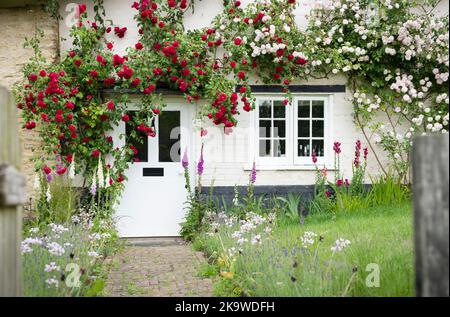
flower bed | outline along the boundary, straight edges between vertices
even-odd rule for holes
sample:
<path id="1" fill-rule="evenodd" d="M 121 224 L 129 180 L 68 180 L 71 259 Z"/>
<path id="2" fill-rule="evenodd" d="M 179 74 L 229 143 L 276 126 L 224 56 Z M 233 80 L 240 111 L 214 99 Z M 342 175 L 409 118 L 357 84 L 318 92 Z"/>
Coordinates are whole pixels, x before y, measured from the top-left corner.
<path id="1" fill-rule="evenodd" d="M 409 203 L 396 206 L 379 207 L 336 216 L 326 215 L 317 215 L 306 218 L 304 224 L 287 222 L 281 217 L 248 215 L 243 221 L 223 213 L 208 215 L 209 226 L 197 239 L 194 244 L 196 248 L 205 251 L 211 263 L 209 267 L 203 268 L 200 273 L 215 278 L 215 294 L 221 296 L 402 296 L 414 296 L 414 282 L 411 211 Z"/>

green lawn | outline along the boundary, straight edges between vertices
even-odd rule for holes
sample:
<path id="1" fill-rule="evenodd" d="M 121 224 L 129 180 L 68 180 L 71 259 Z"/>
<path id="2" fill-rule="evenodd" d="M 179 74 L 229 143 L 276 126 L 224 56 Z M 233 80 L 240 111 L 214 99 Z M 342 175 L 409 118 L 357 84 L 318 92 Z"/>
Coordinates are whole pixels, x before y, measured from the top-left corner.
<path id="1" fill-rule="evenodd" d="M 414 296 L 414 278 L 411 205 L 406 204 L 396 206 L 379 207 L 357 212 L 334 215 L 314 215 L 306 218 L 303 225 L 289 223 L 284 219 L 278 219 L 277 224 L 272 226 L 272 232 L 268 234 L 264 232 L 266 225 L 259 226 L 251 235 L 261 234 L 261 244 L 246 243 L 239 246 L 231 234 L 238 229 L 239 225 L 227 226 L 222 223 L 215 234 L 202 234 L 193 245 L 205 251 L 217 272 L 222 271 L 221 277 L 216 279 L 216 295 L 279 296 Z M 348 239 L 351 243 L 341 251 L 332 251 L 331 248 L 339 238 Z M 304 248 L 301 239 L 306 231 L 314 232 L 317 236 L 313 237 L 313 242 Z M 235 256 L 229 256 L 228 250 L 234 247 L 241 250 Z M 379 286 L 376 285 L 376 267 L 379 267 Z M 203 268 L 208 272 L 212 270 Z"/>

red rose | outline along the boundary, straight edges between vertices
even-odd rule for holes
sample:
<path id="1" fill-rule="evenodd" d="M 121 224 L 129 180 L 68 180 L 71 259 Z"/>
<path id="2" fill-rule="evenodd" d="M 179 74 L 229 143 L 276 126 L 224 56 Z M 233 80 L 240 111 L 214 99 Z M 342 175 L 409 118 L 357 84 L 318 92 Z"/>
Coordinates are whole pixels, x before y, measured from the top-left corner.
<path id="1" fill-rule="evenodd" d="M 128 122 L 130 119 L 129 115 L 125 114 L 124 114 L 121 119 L 122 119 L 123 122 Z"/>
<path id="2" fill-rule="evenodd" d="M 104 85 L 109 86 L 114 84 L 115 82 L 115 78 L 111 77 L 112 78 L 106 78 L 103 82 Z"/>
<path id="3" fill-rule="evenodd" d="M 114 110 L 115 109 L 115 105 L 113 101 L 109 101 L 107 104 L 107 108 L 110 110 Z"/>
<path id="4" fill-rule="evenodd" d="M 173 8 L 177 5 L 176 4 L 175 0 L 168 0 L 168 4 L 169 8 Z"/>
<path id="5" fill-rule="evenodd" d="M 87 8 L 86 4 L 79 4 L 78 9 L 80 15 L 86 12 Z"/>
<path id="6" fill-rule="evenodd" d="M 139 42 L 135 44 L 135 48 L 138 50 L 144 49 L 143 48 L 143 44 L 140 42 Z"/>
<path id="7" fill-rule="evenodd" d="M 114 49 L 113 48 L 113 44 L 110 42 L 107 43 L 107 48 L 110 50 Z"/>
<path id="8" fill-rule="evenodd" d="M 68 126 L 70 131 L 73 132 L 77 131 L 76 130 L 76 126 L 72 124 L 71 124 Z"/>
<path id="9" fill-rule="evenodd" d="M 98 157 L 100 155 L 100 151 L 98 149 L 94 149 L 91 154 L 92 157 Z"/>
<path id="10" fill-rule="evenodd" d="M 144 93 L 148 95 L 148 94 L 152 93 L 155 89 L 155 85 L 151 84 L 149 86 L 144 89 Z"/>
<path id="11" fill-rule="evenodd" d="M 240 93 L 242 94 L 246 93 L 247 89 L 245 86 L 241 86 L 243 87 L 240 87 Z"/>
<path id="12" fill-rule="evenodd" d="M 45 70 L 41 70 L 39 74 L 40 74 L 41 77 L 45 77 L 47 73 L 46 72 Z"/>
<path id="13" fill-rule="evenodd" d="M 74 51 L 70 51 L 69 54 L 69 55 L 72 59 L 76 54 Z"/>
<path id="14" fill-rule="evenodd" d="M 276 53 L 278 57 L 282 57 L 284 53 L 284 50 L 280 49 L 278 49 Z"/>
<path id="15" fill-rule="evenodd" d="M 59 175 L 62 175 L 66 172 L 67 168 L 65 167 L 63 167 L 59 169 L 55 172 Z"/>
<path id="16" fill-rule="evenodd" d="M 113 57 L 113 62 L 114 66 L 120 65 L 124 63 L 125 59 L 124 58 L 119 56 L 120 55 L 115 54 Z"/>
<path id="17" fill-rule="evenodd" d="M 152 110 L 154 114 L 159 115 L 160 114 L 160 110 L 157 108 L 155 108 Z"/>
<path id="18" fill-rule="evenodd" d="M 117 27 L 114 28 L 114 32 L 119 38 L 123 38 L 127 30 L 127 27 L 121 27 L 123 28 Z"/>
<path id="19" fill-rule="evenodd" d="M 75 66 L 80 67 L 82 63 L 83 62 L 79 59 L 78 59 L 74 61 Z"/>
<path id="20" fill-rule="evenodd" d="M 43 169 L 44 173 L 47 175 L 51 173 L 52 171 L 52 169 L 46 165 L 45 165 Z"/>
<path id="21" fill-rule="evenodd" d="M 37 79 L 37 75 L 33 73 L 29 75 L 28 78 L 30 82 L 35 82 Z"/>
<path id="22" fill-rule="evenodd" d="M 91 70 L 90 72 L 90 76 L 94 77 L 98 77 L 98 72 L 95 70 Z"/>
<path id="23" fill-rule="evenodd" d="M 124 178 L 122 174 L 120 174 L 117 179 L 117 183 L 118 182 L 120 183 L 124 181 Z"/>
<path id="24" fill-rule="evenodd" d="M 184 92 L 187 88 L 187 84 L 186 83 L 182 81 L 179 86 L 179 89 Z"/>
<path id="25" fill-rule="evenodd" d="M 66 103 L 65 107 L 70 110 L 73 110 L 75 105 L 73 104 L 75 103 L 73 103 L 69 101 L 69 102 Z"/>
<path id="26" fill-rule="evenodd" d="M 132 87 L 133 86 L 134 87 L 138 86 L 141 82 L 141 79 L 137 77 L 131 82 Z"/>
<path id="27" fill-rule="evenodd" d="M 236 1 L 235 3 L 235 7 L 239 7 L 241 4 L 241 2 L 240 1 Z"/>
<path id="28" fill-rule="evenodd" d="M 34 129 L 36 126 L 36 122 L 32 121 L 28 121 L 30 122 L 25 123 L 25 128 L 29 130 Z"/>
<path id="29" fill-rule="evenodd" d="M 240 45 L 242 43 L 242 39 L 238 37 L 234 40 L 235 45 Z"/>
<path id="30" fill-rule="evenodd" d="M 237 73 L 237 75 L 239 79 L 244 80 L 245 80 L 245 72 L 241 71 Z"/>

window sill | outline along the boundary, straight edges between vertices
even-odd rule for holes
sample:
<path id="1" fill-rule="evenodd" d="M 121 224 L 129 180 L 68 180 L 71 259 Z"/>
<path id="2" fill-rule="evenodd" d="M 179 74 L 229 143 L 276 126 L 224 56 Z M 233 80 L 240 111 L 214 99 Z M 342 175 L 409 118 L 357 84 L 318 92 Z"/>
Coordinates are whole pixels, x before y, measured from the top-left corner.
<path id="1" fill-rule="evenodd" d="M 316 167 L 313 165 L 285 165 L 287 166 L 279 165 L 260 165 L 256 164 L 256 170 L 259 171 L 315 171 Z M 245 165 L 244 167 L 244 171 L 251 171 L 253 167 L 251 163 L 250 165 Z M 332 166 L 326 166 L 327 171 L 333 171 L 336 169 Z M 319 170 L 323 169 L 323 165 L 318 165 Z"/>

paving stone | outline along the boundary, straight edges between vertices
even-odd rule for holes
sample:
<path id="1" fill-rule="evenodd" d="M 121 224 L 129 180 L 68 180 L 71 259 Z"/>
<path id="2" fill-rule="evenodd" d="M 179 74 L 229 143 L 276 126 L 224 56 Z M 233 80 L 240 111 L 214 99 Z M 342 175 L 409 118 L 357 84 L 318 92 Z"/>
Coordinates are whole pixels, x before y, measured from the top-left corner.
<path id="1" fill-rule="evenodd" d="M 186 296 L 207 297 L 212 296 L 212 283 L 211 279 L 203 279 L 197 276 L 197 266 L 206 261 L 202 254 L 194 251 L 187 244 L 180 242 L 173 244 L 166 243 L 162 246 L 152 241 L 144 242 L 138 246 L 130 246 L 125 248 L 124 252 L 116 255 L 115 258 L 109 260 L 119 264 L 112 267 L 105 288 L 105 295 L 116 297 L 139 296 L 174 296 L 181 297 Z"/>

